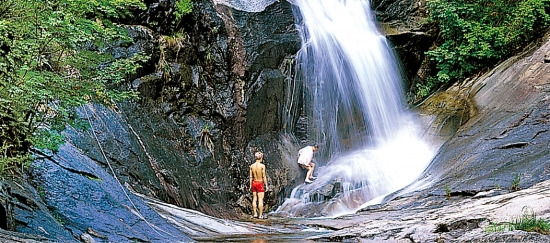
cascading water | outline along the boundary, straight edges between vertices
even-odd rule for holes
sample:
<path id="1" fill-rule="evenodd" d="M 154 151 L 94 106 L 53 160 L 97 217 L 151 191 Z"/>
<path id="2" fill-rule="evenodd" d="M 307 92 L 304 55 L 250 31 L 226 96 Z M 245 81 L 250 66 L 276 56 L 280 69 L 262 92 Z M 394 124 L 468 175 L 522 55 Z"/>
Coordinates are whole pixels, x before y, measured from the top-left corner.
<path id="1" fill-rule="evenodd" d="M 302 48 L 298 54 L 295 78 L 301 80 L 305 87 L 306 112 L 310 120 L 309 126 L 328 161 L 325 166 L 318 168 L 318 179 L 312 184 L 298 186 L 277 212 L 291 216 L 335 216 L 354 212 L 362 206 L 375 198 L 395 191 L 414 181 L 432 159 L 434 152 L 419 138 L 413 117 L 404 107 L 402 84 L 402 77 L 392 51 L 385 38 L 378 30 L 368 0 L 292 0 L 295 12 L 296 24 L 301 36 Z"/>

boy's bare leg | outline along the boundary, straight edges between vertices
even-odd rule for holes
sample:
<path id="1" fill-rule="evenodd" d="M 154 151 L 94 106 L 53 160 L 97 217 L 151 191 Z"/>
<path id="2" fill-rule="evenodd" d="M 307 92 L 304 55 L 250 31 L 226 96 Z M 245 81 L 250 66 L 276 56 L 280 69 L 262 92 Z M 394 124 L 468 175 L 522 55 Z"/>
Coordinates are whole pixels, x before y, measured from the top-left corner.
<path id="1" fill-rule="evenodd" d="M 311 179 L 313 178 L 313 174 L 315 169 L 315 163 L 311 162 L 313 163 L 310 163 L 310 169 L 311 173 L 310 173 L 308 178 Z"/>
<path id="2" fill-rule="evenodd" d="M 259 218 L 262 218 L 263 216 L 263 206 L 264 192 L 259 192 L 257 193 L 258 195 L 258 204 L 259 214 Z"/>
<path id="3" fill-rule="evenodd" d="M 306 174 L 306 177 L 305 182 L 311 183 L 309 182 L 311 182 L 310 178 L 311 178 L 313 174 L 314 168 L 313 166 L 308 166 L 306 167 L 308 170 Z"/>
<path id="4" fill-rule="evenodd" d="M 257 202 L 258 197 L 257 192 L 253 192 L 253 199 L 252 203 L 253 213 L 253 217 L 258 217 L 257 210 L 256 202 Z M 263 200 L 263 192 L 262 194 L 262 202 Z"/>

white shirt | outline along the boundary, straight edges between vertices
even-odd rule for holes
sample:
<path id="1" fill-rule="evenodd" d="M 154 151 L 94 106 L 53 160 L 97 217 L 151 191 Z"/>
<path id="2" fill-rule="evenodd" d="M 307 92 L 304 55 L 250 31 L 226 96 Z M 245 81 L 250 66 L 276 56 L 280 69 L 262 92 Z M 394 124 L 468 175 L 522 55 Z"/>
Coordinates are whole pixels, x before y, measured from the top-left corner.
<path id="1" fill-rule="evenodd" d="M 313 146 L 306 146 L 298 151 L 298 163 L 303 165 L 308 166 L 311 161 L 312 161 L 313 157 Z"/>

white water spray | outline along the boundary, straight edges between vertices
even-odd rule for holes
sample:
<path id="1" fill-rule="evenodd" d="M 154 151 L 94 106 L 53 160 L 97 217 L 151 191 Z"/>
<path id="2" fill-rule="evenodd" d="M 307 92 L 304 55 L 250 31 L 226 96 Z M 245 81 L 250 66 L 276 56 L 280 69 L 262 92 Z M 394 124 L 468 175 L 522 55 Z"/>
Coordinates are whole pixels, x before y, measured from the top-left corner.
<path id="1" fill-rule="evenodd" d="M 296 78 L 302 80 L 306 88 L 306 109 L 308 116 L 313 120 L 309 125 L 329 161 L 315 173 L 320 177 L 314 183 L 297 187 L 277 212 L 291 216 L 336 216 L 354 212 L 373 199 L 395 191 L 414 181 L 422 172 L 434 155 L 433 150 L 420 139 L 412 116 L 404 107 L 402 77 L 392 51 L 385 38 L 378 30 L 367 0 L 293 0 L 297 25 L 302 41 L 302 47 L 297 57 Z"/>

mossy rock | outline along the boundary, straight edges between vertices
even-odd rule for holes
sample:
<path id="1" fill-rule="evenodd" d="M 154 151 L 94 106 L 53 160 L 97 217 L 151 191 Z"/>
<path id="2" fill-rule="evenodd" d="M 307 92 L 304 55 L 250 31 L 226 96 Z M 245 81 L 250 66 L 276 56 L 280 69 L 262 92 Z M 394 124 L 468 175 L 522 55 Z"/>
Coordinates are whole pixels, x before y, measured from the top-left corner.
<path id="1" fill-rule="evenodd" d="M 477 109 L 474 101 L 470 98 L 466 88 L 451 88 L 451 89 L 435 94 L 422 103 L 419 108 L 422 114 L 430 114 L 434 117 L 430 123 L 429 128 L 437 135 L 444 138 L 448 138 L 454 135 L 458 129 L 477 113 Z"/>

